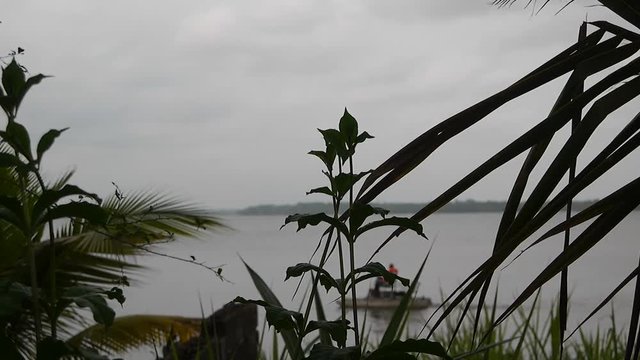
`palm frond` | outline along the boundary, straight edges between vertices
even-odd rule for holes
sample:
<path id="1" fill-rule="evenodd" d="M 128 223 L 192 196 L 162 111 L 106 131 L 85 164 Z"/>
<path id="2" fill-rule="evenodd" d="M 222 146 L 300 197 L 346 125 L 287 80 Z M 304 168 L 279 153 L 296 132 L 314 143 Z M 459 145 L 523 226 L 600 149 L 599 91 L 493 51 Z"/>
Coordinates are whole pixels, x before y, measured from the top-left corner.
<path id="1" fill-rule="evenodd" d="M 224 226 L 208 211 L 191 203 L 166 195 L 149 192 L 137 192 L 120 199 L 114 196 L 109 197 L 101 204 L 112 215 L 106 227 L 97 227 L 76 221 L 57 231 L 59 237 L 53 242 L 56 246 L 58 281 L 78 281 L 96 285 L 114 284 L 123 274 L 143 270 L 140 266 L 130 263 L 130 256 L 146 254 L 143 249 L 155 243 L 174 240 L 176 236 L 189 237 L 198 237 Z M 38 258 L 42 257 L 43 263 L 38 268 L 45 274 L 47 270 L 48 242 L 41 242 L 38 247 Z"/>
<path id="2" fill-rule="evenodd" d="M 460 319 L 465 318 L 472 302 L 477 301 L 477 310 L 474 320 L 477 327 L 494 271 L 510 257 L 521 245 L 544 227 L 570 203 L 574 197 L 584 195 L 590 184 L 607 174 L 624 159 L 635 153 L 640 144 L 640 114 L 628 119 L 616 117 L 615 122 L 626 121 L 626 124 L 600 152 L 593 156 L 584 149 L 590 149 L 592 135 L 612 118 L 611 114 L 640 96 L 640 59 L 637 54 L 640 49 L 640 35 L 607 22 L 600 21 L 590 24 L 597 28 L 591 34 L 583 36 L 576 43 L 506 89 L 437 124 L 397 152 L 375 169 L 366 179 L 357 198 L 359 202 L 368 203 L 408 174 L 444 144 L 480 121 L 487 119 L 492 112 L 509 102 L 566 74 L 570 75 L 551 110 L 546 117 L 427 204 L 412 216 L 413 220 L 422 221 L 486 177 L 524 153 L 528 153 L 514 181 L 496 236 L 492 255 L 444 300 L 443 311 L 432 325 L 432 331 L 447 318 L 458 305 L 466 304 Z M 617 183 L 609 194 L 592 206 L 553 228 L 533 243 L 535 245 L 547 238 L 589 220 L 595 219 L 592 224 L 578 234 L 575 240 L 564 249 L 550 265 L 543 269 L 505 312 L 495 322 L 501 322 L 549 280 L 565 269 L 600 241 L 638 205 L 638 179 L 628 184 Z M 586 165 L 567 182 L 565 176 L 575 165 L 578 158 Z M 398 228 L 377 248 L 376 253 L 404 230 Z M 548 146 L 552 139 L 561 142 L 560 150 L 552 150 Z M 573 129 L 570 135 L 564 135 L 563 130 L 571 122 Z M 539 178 L 533 176 L 534 170 L 542 174 Z M 541 162 L 543 157 L 552 159 L 547 163 Z M 586 32 L 586 25 L 582 25 L 581 32 Z"/>
<path id="3" fill-rule="evenodd" d="M 101 205 L 111 214 L 107 226 L 96 227 L 80 222 L 72 222 L 58 229 L 57 234 L 59 240 L 74 245 L 78 251 L 90 253 L 113 255 L 134 255 L 141 254 L 140 247 L 159 242 L 171 241 L 178 236 L 184 237 L 199 238 L 225 226 L 209 211 L 192 203 L 168 195 L 141 191 L 118 197 L 114 196 L 107 197 Z"/>
<path id="4" fill-rule="evenodd" d="M 67 340 L 68 345 L 78 348 L 83 347 L 92 348 L 108 354 L 121 353 L 139 348 L 146 345 L 166 344 L 168 339 L 179 339 L 182 343 L 195 336 L 199 335 L 201 327 L 201 319 L 174 316 L 156 315 L 131 315 L 116 318 L 113 324 L 108 328 L 101 325 L 95 325 L 85 329 Z"/>
<path id="5" fill-rule="evenodd" d="M 71 178 L 74 174 L 76 170 L 68 170 L 59 176 L 56 180 L 51 183 L 48 187 L 50 189 L 58 190 L 68 183 Z"/>
<path id="6" fill-rule="evenodd" d="M 53 243 L 55 254 L 56 288 L 60 289 L 80 285 L 98 286 L 106 290 L 125 284 L 134 283 L 138 274 L 145 268 L 132 262 L 132 255 L 148 254 L 144 250 L 159 242 L 171 241 L 178 237 L 197 237 L 223 226 L 211 213 L 193 204 L 160 194 L 140 192 L 121 200 L 109 198 L 102 204 L 112 216 L 106 226 L 97 226 L 73 219 L 67 225 L 56 228 L 56 237 Z M 0 237 L 5 238 L 0 244 L 0 276 L 29 285 L 29 266 L 25 250 L 26 241 L 15 227 L 5 222 L 0 222 Z M 51 242 L 47 241 L 33 242 L 37 273 L 36 277 L 40 288 L 47 290 L 51 287 Z M 29 320 L 33 320 L 29 308 L 25 307 L 25 316 L 16 320 L 14 328 L 16 332 L 15 339 L 30 339 L 33 334 L 33 324 L 29 325 Z M 66 312 L 59 319 L 60 330 L 64 328 L 63 324 L 70 324 L 70 328 L 76 329 L 84 327 L 83 317 Z M 142 319 L 159 330 L 166 322 L 152 323 L 152 319 Z M 62 184 L 67 181 L 68 173 L 56 183 Z M 34 350 L 23 346 L 25 354 Z M 44 330 L 51 324 L 44 321 Z M 26 345 L 35 343 L 27 341 Z"/>
<path id="7" fill-rule="evenodd" d="M 640 29 L 640 5 L 637 1 L 629 0 L 597 0 L 600 4 L 627 21 Z M 540 0 L 541 3 L 536 10 L 535 8 L 538 2 L 535 0 L 527 0 L 525 7 L 534 6 L 534 11 L 539 12 L 549 4 L 551 0 Z M 501 7 L 510 6 L 516 3 L 518 0 L 492 0 L 492 4 Z M 570 0 L 563 4 L 558 12 L 575 2 L 575 0 Z"/>

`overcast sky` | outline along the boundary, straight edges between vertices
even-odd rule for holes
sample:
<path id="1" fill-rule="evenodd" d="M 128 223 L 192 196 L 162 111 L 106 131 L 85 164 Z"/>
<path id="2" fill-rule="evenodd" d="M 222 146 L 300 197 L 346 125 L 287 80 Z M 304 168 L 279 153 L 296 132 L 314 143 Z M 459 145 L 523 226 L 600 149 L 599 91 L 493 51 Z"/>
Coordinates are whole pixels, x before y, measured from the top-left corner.
<path id="1" fill-rule="evenodd" d="M 508 9 L 494 7 L 481 0 L 250 0 L 216 1 L 211 0 L 155 1 L 127 0 L 97 1 L 77 0 L 43 1 L 20 0 L 3 3 L 0 28 L 0 51 L 6 53 L 19 46 L 27 50 L 18 60 L 32 72 L 56 76 L 35 87 L 23 105 L 18 119 L 38 136 L 49 128 L 69 127 L 46 158 L 48 176 L 54 177 L 64 170 L 76 168 L 74 183 L 103 195 L 113 191 L 112 180 L 124 191 L 150 189 L 175 193 L 200 202 L 212 208 L 237 208 L 256 204 L 324 200 L 303 195 L 308 189 L 323 185 L 320 163 L 306 152 L 324 147 L 317 128 L 335 127 L 345 107 L 359 120 L 360 128 L 377 137 L 361 146 L 355 165 L 361 170 L 372 168 L 421 133 L 447 117 L 504 88 L 575 41 L 581 20 L 608 18 L 604 10 L 587 6 L 593 3 L 578 1 L 555 16 L 564 1 L 554 2 L 534 17 L 523 1 Z M 380 201 L 428 201 L 530 125 L 542 119 L 552 104 L 559 83 L 535 93 L 532 101 L 517 103 L 500 111 L 437 153 L 409 177 L 381 196 Z M 466 193 L 463 198 L 506 199 L 508 187 L 499 173 Z M 593 197 L 601 196 L 607 184 L 594 187 Z"/>

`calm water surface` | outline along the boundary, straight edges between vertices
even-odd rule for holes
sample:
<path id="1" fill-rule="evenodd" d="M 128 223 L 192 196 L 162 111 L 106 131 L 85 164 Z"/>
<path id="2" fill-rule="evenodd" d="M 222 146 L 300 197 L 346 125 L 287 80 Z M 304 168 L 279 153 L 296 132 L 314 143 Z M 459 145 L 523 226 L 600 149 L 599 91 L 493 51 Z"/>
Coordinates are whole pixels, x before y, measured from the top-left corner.
<path id="1" fill-rule="evenodd" d="M 128 299 L 118 315 L 142 313 L 149 314 L 168 314 L 201 317 L 200 302 L 204 306 L 206 315 L 238 296 L 249 298 L 260 298 L 242 264 L 241 257 L 259 273 L 286 306 L 296 310 L 300 301 L 299 297 L 292 299 L 297 282 L 294 278 L 283 283 L 286 267 L 301 262 L 307 262 L 318 244 L 322 229 L 318 228 L 305 229 L 296 233 L 296 226 L 292 224 L 279 231 L 285 217 L 279 216 L 229 216 L 222 219 L 233 230 L 221 230 L 202 240 L 185 240 L 165 245 L 159 250 L 168 254 L 187 258 L 191 256 L 210 265 L 223 265 L 223 274 L 229 282 L 222 282 L 211 273 L 198 266 L 152 256 L 139 258 L 138 262 L 151 270 L 141 275 L 141 282 L 124 291 Z M 399 268 L 401 276 L 412 278 L 432 244 L 432 252 L 420 281 L 419 294 L 439 300 L 442 293 L 449 293 L 490 254 L 499 219 L 498 213 L 479 213 L 475 214 L 449 214 L 435 215 L 423 223 L 429 241 L 409 233 L 394 240 L 373 259 L 384 264 L 393 263 Z M 571 309 L 569 329 L 576 325 L 625 277 L 637 266 L 639 253 L 640 212 L 635 212 L 586 256 L 570 268 Z M 506 305 L 552 260 L 562 247 L 562 237 L 556 237 L 527 252 L 507 268 L 497 273 L 500 288 L 499 304 Z M 382 231 L 360 239 L 356 244 L 357 260 L 361 265 L 382 242 L 389 231 Z M 619 323 L 623 324 L 630 311 L 633 291 L 629 286 L 615 298 L 616 313 Z M 384 328 L 388 315 L 379 312 L 368 319 L 375 337 Z M 555 295 L 559 281 L 554 279 L 543 291 L 543 308 L 548 308 Z M 411 327 L 415 331 L 421 328 L 429 314 L 429 310 L 413 313 Z M 330 294 L 322 296 L 328 316 L 338 317 L 339 311 Z M 589 323 L 589 327 L 607 326 L 610 311 L 606 310 Z M 150 352 L 131 354 L 126 358 L 152 358 Z M 357 289 L 360 294 L 366 294 L 368 283 Z M 330 267 L 334 276 L 338 276 L 337 267 Z"/>

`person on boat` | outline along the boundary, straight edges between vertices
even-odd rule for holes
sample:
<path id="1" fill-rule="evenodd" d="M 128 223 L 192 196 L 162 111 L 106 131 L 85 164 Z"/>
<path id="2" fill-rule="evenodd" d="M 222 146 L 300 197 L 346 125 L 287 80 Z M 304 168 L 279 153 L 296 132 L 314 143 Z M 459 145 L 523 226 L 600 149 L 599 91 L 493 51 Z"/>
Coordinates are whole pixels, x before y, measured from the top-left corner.
<path id="1" fill-rule="evenodd" d="M 391 289 L 393 289 L 392 285 L 387 282 L 382 276 L 378 276 L 380 277 L 377 277 L 375 282 L 374 289 L 371 290 L 371 295 L 376 298 L 377 298 L 381 297 L 381 293 L 380 288 L 384 286 L 391 286 Z M 398 275 L 398 270 L 394 265 L 393 263 L 390 263 L 388 269 L 386 270 L 395 275 Z"/>
<path id="2" fill-rule="evenodd" d="M 378 298 L 381 296 L 380 287 L 385 285 L 386 283 L 383 277 L 377 277 L 375 283 L 374 288 L 372 291 L 372 295 L 374 298 Z"/>
<path id="3" fill-rule="evenodd" d="M 398 275 L 398 270 L 394 265 L 393 263 L 390 263 L 388 269 L 389 272 L 395 275 Z"/>
<path id="4" fill-rule="evenodd" d="M 394 265 L 393 263 L 390 263 L 387 270 L 392 274 L 396 275 L 397 277 L 398 273 L 398 270 Z M 392 293 L 396 294 L 395 293 L 393 290 L 393 281 L 391 284 L 387 284 L 391 286 Z"/>

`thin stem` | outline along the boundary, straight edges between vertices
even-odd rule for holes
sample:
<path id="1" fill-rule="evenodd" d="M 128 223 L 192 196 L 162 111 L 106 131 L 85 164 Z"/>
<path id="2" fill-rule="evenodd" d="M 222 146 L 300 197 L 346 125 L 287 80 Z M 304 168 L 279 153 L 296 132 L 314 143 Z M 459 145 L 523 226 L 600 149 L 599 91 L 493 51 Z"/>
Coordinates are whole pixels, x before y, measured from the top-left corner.
<path id="1" fill-rule="evenodd" d="M 55 236 L 53 228 L 53 220 L 49 218 L 47 222 L 49 235 L 49 251 L 50 267 L 49 271 L 50 279 L 50 290 L 51 308 L 53 309 L 49 315 L 51 324 L 51 337 L 56 340 L 57 334 L 57 317 L 56 310 L 57 306 L 56 285 L 56 261 L 55 244 L 54 242 Z M 41 192 L 44 193 L 46 189 L 45 184 L 37 168 L 34 173 L 41 188 Z M 47 209 L 47 218 L 48 216 L 49 209 Z"/>
<path id="2" fill-rule="evenodd" d="M 305 310 L 303 324 L 307 324 L 309 317 L 312 305 L 316 295 L 319 280 L 319 276 L 315 276 L 313 279 L 313 285 L 311 289 L 311 294 Z M 323 268 L 326 263 L 327 257 L 328 252 L 330 247 L 332 232 L 330 232 L 327 238 L 326 244 L 320 259 L 319 267 Z"/>
<path id="3" fill-rule="evenodd" d="M 35 332 L 36 344 L 40 342 L 42 333 L 42 328 L 40 307 L 39 300 L 40 297 L 39 292 L 37 276 L 37 267 L 35 259 L 35 253 L 33 241 L 33 235 L 31 229 L 31 223 L 28 224 L 29 229 L 27 233 L 24 233 L 27 244 L 27 252 L 29 265 L 31 292 L 31 298 L 34 315 L 35 325 Z M 20 183 L 20 194 L 22 203 L 23 215 L 25 220 L 30 218 L 25 205 L 27 197 L 27 182 L 23 173 L 17 172 Z M 9 123 L 15 121 L 15 115 L 8 118 Z M 19 155 L 18 151 L 14 148 L 15 154 L 17 158 Z"/>
<path id="4" fill-rule="evenodd" d="M 36 344 L 40 342 L 42 329 L 41 320 L 40 308 L 38 300 L 39 298 L 39 292 L 37 278 L 37 267 L 35 262 L 35 258 L 34 247 L 30 237 L 26 238 L 28 244 L 27 249 L 29 260 L 30 277 L 32 298 L 32 303 L 34 314 L 35 326 L 35 330 Z"/>
<path id="5" fill-rule="evenodd" d="M 354 324 L 355 342 L 356 346 L 359 346 L 359 332 L 357 299 L 356 295 L 355 268 L 355 252 L 353 234 L 356 229 L 349 228 L 349 233 L 350 237 L 348 240 L 349 244 L 350 266 L 350 273 L 353 274 L 352 280 L 354 285 L 351 287 L 352 297 L 352 303 Z M 353 183 L 349 190 L 349 209 L 352 209 L 353 203 Z M 352 154 L 349 157 L 349 169 L 350 175 L 353 179 L 353 165 Z"/>
<path id="6" fill-rule="evenodd" d="M 341 235 L 340 231 L 336 231 L 336 235 L 338 246 L 340 273 L 341 284 L 346 285 L 345 280 L 344 259 L 342 246 Z M 341 304 L 341 319 L 343 322 L 346 321 L 346 295 L 342 289 L 340 290 Z M 334 211 L 334 218 L 339 219 L 339 202 L 335 195 L 332 199 Z M 339 173 L 342 173 L 342 166 L 339 159 Z M 331 171 L 330 176 L 332 177 Z"/>
<path id="7" fill-rule="evenodd" d="M 560 295 L 559 300 L 559 313 L 560 339 L 562 340 L 566 331 L 568 315 L 568 268 L 566 265 L 561 271 Z M 571 135 L 573 135 L 575 129 L 580 123 L 582 116 L 582 112 L 579 108 L 572 118 Z M 575 180 L 576 166 L 576 159 L 574 158 L 570 165 L 568 183 L 570 184 Z M 571 229 L 567 228 L 564 235 L 563 252 L 569 247 L 571 235 Z M 565 218 L 567 221 L 571 218 L 573 198 L 567 200 Z M 584 92 L 584 79 L 576 85 L 574 92 L 574 98 Z M 581 41 L 586 37 L 586 23 L 582 23 L 579 32 L 578 40 Z M 560 340 L 559 359 L 563 359 L 564 347 L 563 342 Z"/>
<path id="8" fill-rule="evenodd" d="M 155 242 L 150 244 L 144 245 L 139 245 L 131 242 L 125 241 L 116 237 L 111 234 L 104 232 L 96 231 L 96 233 L 103 235 L 111 239 L 136 249 L 142 251 L 155 255 L 199 266 L 209 271 L 214 273 L 221 281 L 226 281 L 232 283 L 222 275 L 221 270 L 224 264 L 220 265 L 209 266 L 203 261 L 196 261 L 195 258 L 189 259 L 171 255 L 150 249 L 147 245 L 155 245 L 165 243 L 171 241 L 167 241 Z"/>

